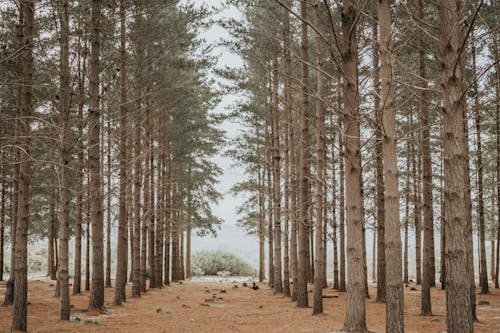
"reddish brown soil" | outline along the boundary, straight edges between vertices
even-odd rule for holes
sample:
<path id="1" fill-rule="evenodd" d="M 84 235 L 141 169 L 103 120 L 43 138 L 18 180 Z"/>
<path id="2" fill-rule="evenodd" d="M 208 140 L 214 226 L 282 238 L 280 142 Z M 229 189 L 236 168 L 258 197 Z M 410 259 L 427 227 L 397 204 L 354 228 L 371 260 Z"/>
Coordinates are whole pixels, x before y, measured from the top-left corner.
<path id="1" fill-rule="evenodd" d="M 340 296 L 324 300 L 325 314 L 313 317 L 311 309 L 299 309 L 287 298 L 280 296 L 273 296 L 273 291 L 263 284 L 255 291 L 238 283 L 239 288 L 233 288 L 234 283 L 200 282 L 186 282 L 182 284 L 176 284 L 161 290 L 152 290 L 139 298 L 131 299 L 122 307 L 112 306 L 113 289 L 106 289 L 107 314 L 92 317 L 84 313 L 88 300 L 88 292 L 71 298 L 73 320 L 69 322 L 58 321 L 58 300 L 52 297 L 54 293 L 53 282 L 43 281 L 30 281 L 29 288 L 28 328 L 30 332 L 170 332 L 176 333 L 189 332 L 249 332 L 253 333 L 268 332 L 333 332 L 342 328 L 346 295 L 329 289 L 325 290 L 324 294 Z M 405 314 L 406 332 L 443 332 L 445 328 L 445 301 L 444 292 L 436 289 L 432 291 L 434 317 L 419 316 L 420 293 L 405 287 L 405 297 L 406 309 Z M 489 301 L 490 305 L 478 306 L 478 312 L 481 322 L 475 324 L 476 332 L 500 332 L 500 291 L 493 289 L 491 295 L 478 295 L 478 301 Z M 367 321 L 369 330 L 375 332 L 385 332 L 385 306 L 367 299 Z M 0 307 L 0 333 L 9 331 L 12 307 Z M 5 284 L 1 283 L 0 288 L 3 294 Z M 215 297 L 214 301 L 205 301 Z"/>

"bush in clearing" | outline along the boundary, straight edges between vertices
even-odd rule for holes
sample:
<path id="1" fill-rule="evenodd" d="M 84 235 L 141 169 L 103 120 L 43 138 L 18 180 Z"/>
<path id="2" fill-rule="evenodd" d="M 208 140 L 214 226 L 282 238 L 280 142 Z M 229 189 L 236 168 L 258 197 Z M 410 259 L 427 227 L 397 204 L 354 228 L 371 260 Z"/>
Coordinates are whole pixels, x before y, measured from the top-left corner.
<path id="1" fill-rule="evenodd" d="M 256 276 L 256 270 L 249 264 L 232 253 L 216 250 L 218 251 L 200 251 L 195 254 L 192 259 L 192 271 L 194 276 L 215 276 L 219 275 L 230 276 Z"/>

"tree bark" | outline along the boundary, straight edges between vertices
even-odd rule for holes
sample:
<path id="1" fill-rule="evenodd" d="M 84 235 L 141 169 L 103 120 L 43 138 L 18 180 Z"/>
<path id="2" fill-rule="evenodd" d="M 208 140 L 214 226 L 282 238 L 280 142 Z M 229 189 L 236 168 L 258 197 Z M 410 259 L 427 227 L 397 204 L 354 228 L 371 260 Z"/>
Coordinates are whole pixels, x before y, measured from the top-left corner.
<path id="1" fill-rule="evenodd" d="M 291 156 L 294 152 L 291 149 L 290 135 L 292 123 L 291 119 L 292 115 L 292 110 L 291 89 L 290 85 L 292 64 L 290 51 L 291 47 L 290 30 L 290 15 L 286 10 L 283 36 L 283 40 L 284 76 L 283 80 L 284 108 L 285 117 L 283 121 L 285 127 L 284 134 L 284 158 L 285 156 L 284 169 L 285 215 L 284 248 L 284 276 L 283 291 L 285 296 L 291 297 L 290 278 L 290 243 L 289 239 L 290 231 L 290 224 L 295 222 L 292 210 L 294 203 L 291 197 L 291 179 L 292 175 L 291 168 Z M 259 175 L 260 178 L 260 170 Z"/>
<path id="2" fill-rule="evenodd" d="M 58 272 L 60 300 L 60 320 L 70 320 L 69 270 L 69 243 L 70 197 L 70 174 L 71 152 L 72 142 L 70 124 L 71 119 L 70 80 L 69 37 L 69 4 L 68 0 L 60 0 L 58 3 L 58 12 L 60 28 L 60 90 L 60 127 L 62 132 L 61 151 L 60 184 L 60 199 L 61 211 L 59 227 L 59 249 Z"/>
<path id="3" fill-rule="evenodd" d="M 119 7 L 120 31 L 120 74 L 119 78 L 120 90 L 120 118 L 119 141 L 119 166 L 120 170 L 119 183 L 119 200 L 118 223 L 117 260 L 116 277 L 114 295 L 114 305 L 121 305 L 126 299 L 127 265 L 128 250 L 127 252 L 128 236 L 127 191 L 128 174 L 127 161 L 127 137 L 128 123 L 127 100 L 127 63 L 126 40 L 126 4 L 125 0 L 120 0 Z"/>
<path id="4" fill-rule="evenodd" d="M 309 103 L 308 80 L 309 72 L 307 63 L 308 55 L 308 26 L 306 22 L 302 20 L 301 29 L 301 56 L 302 60 L 301 67 L 302 101 L 300 124 L 301 130 L 301 143 L 299 148 L 300 160 L 299 189 L 299 198 L 298 202 L 299 206 L 298 235 L 298 264 L 296 294 L 297 296 L 297 305 L 300 307 L 308 307 L 308 293 L 307 289 L 308 267 L 309 258 L 308 255 L 308 232 L 310 197 L 310 165 L 311 161 L 310 152 L 309 124 L 308 109 Z M 300 0 L 300 14 L 303 19 L 307 21 L 307 0 Z"/>
<path id="5" fill-rule="evenodd" d="M 281 187 L 280 185 L 281 181 L 280 162 L 281 158 L 280 153 L 280 131 L 279 88 L 279 72 L 278 55 L 276 54 L 273 59 L 272 100 L 272 127 L 271 131 L 272 137 L 272 148 L 273 186 L 273 214 L 274 226 L 273 230 L 274 236 L 274 289 L 275 293 L 283 293 L 281 248 L 282 247 L 281 240 Z"/>
<path id="6" fill-rule="evenodd" d="M 471 310 L 470 281 L 467 273 L 468 253 L 463 249 L 467 249 L 467 234 L 469 230 L 467 219 L 465 193 L 466 193 L 465 174 L 464 123 L 463 118 L 465 107 L 464 91 L 465 87 L 465 56 L 461 49 L 464 41 L 461 22 L 463 15 L 458 1 L 450 0 L 439 0 L 439 13 L 441 33 L 440 42 L 442 68 L 444 144 L 444 167 L 445 205 L 446 221 L 453 221 L 453 223 L 446 223 L 446 278 L 447 332 L 474 332 Z"/>
<path id="7" fill-rule="evenodd" d="M 89 93 L 90 97 L 89 112 L 89 166 L 90 182 L 89 187 L 91 195 L 89 199 L 90 203 L 90 217 L 92 225 L 92 281 L 90 298 L 89 303 L 89 309 L 104 309 L 104 274 L 103 251 L 103 231 L 102 208 L 102 201 L 100 187 L 101 178 L 100 157 L 99 151 L 100 143 L 100 123 L 99 125 L 100 111 L 99 97 L 100 49 L 101 11 L 101 2 L 97 0 L 92 0 L 91 7 L 91 40 Z"/>
<path id="8" fill-rule="evenodd" d="M 22 99 L 21 108 L 18 121 L 19 127 L 19 138 L 17 139 L 20 150 L 19 155 L 18 202 L 18 210 L 15 243 L 16 241 L 14 275 L 14 309 L 12 319 L 12 330 L 27 331 L 27 296 L 28 292 L 27 269 L 27 248 L 30 205 L 29 201 L 30 197 L 31 165 L 30 149 L 31 121 L 31 117 L 33 112 L 32 99 L 33 73 L 33 41 L 35 32 L 34 28 L 35 6 L 35 0 L 23 0 L 21 3 L 21 9 L 24 15 L 22 51 L 22 68 L 21 72 L 22 88 Z"/>
<path id="9" fill-rule="evenodd" d="M 385 232 L 386 280 L 386 332 L 404 332 L 404 302 L 402 272 L 402 258 L 401 247 L 399 203 L 400 196 L 399 192 L 396 138 L 395 85 L 393 78 L 393 55 L 392 22 L 390 10 L 391 0 L 379 0 L 378 6 L 379 37 L 381 52 L 381 64 L 380 68 L 381 78 L 381 104 L 383 112 L 382 122 L 384 131 L 383 142 L 384 177 L 385 183 Z"/>
<path id="10" fill-rule="evenodd" d="M 476 132 L 476 154 L 477 198 L 477 208 L 479 233 L 480 261 L 479 277 L 481 290 L 481 294 L 488 294 L 489 292 L 486 253 L 485 221 L 484 212 L 484 196 L 483 173 L 482 150 L 482 141 L 481 134 L 482 130 L 481 125 L 481 117 L 479 109 L 478 90 L 478 85 L 477 80 L 474 80 L 472 87 L 473 98 L 474 100 L 473 107 L 475 128 Z M 477 74 L 476 69 L 476 54 L 475 39 L 472 37 L 472 48 L 471 52 L 472 64 L 472 73 L 475 78 Z M 473 28 L 472 35 L 475 33 Z"/>
<path id="11" fill-rule="evenodd" d="M 361 173 L 360 148 L 359 101 L 357 59 L 357 41 L 356 22 L 357 12 L 354 3 L 350 0 L 342 0 L 342 48 L 341 52 L 343 77 L 345 137 L 345 174 L 346 180 L 347 226 L 347 295 L 346 316 L 344 324 L 344 330 L 350 332 L 366 330 L 365 297 L 362 238 L 363 234 L 361 191 L 360 177 Z"/>
<path id="12" fill-rule="evenodd" d="M 315 64 L 317 68 L 316 73 L 317 86 L 315 106 L 315 123 L 316 145 L 316 161 L 315 194 L 316 217 L 315 224 L 315 255 L 314 287 L 313 315 L 323 313 L 323 308 L 322 291 L 324 286 L 323 275 L 323 266 L 325 265 L 323 235 L 323 208 L 324 166 L 324 137 L 325 133 L 324 124 L 324 107 L 322 100 L 324 93 L 324 83 L 321 71 L 322 67 L 321 40 L 318 34 L 316 35 L 315 46 Z M 319 26 L 319 1 L 315 1 L 314 6 L 314 12 L 313 19 L 315 26 Z"/>
<path id="13" fill-rule="evenodd" d="M 382 146 L 383 138 L 383 134 L 382 121 L 383 113 L 380 107 L 380 77 L 379 60 L 380 46 L 378 42 L 378 20 L 377 10 L 374 10 L 377 20 L 372 26 L 373 54 L 373 65 L 374 71 L 373 75 L 374 97 L 374 108 L 377 122 L 375 151 L 376 157 L 376 206 L 377 228 L 377 275 L 376 302 L 385 302 L 386 298 L 386 288 L 385 277 L 386 273 L 385 252 L 385 199 L 384 194 L 385 190 L 384 181 L 383 158 L 383 150 Z"/>

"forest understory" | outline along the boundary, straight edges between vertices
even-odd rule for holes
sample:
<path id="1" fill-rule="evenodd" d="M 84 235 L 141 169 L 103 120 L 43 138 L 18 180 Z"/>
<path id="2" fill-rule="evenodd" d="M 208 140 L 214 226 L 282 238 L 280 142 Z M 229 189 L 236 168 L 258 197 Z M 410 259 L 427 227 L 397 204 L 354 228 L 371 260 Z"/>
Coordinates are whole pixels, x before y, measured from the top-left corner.
<path id="1" fill-rule="evenodd" d="M 251 282 L 246 288 L 243 283 L 194 281 L 180 284 L 174 283 L 163 289 L 153 289 L 138 298 L 131 298 L 122 306 L 113 306 L 113 288 L 105 288 L 105 298 L 107 314 L 87 313 L 89 291 L 77 296 L 71 296 L 72 316 L 70 321 L 59 321 L 59 300 L 53 296 L 54 281 L 44 280 L 35 280 L 29 282 L 29 331 L 34 333 L 45 332 L 172 332 L 180 333 L 187 332 L 209 333 L 214 332 L 334 332 L 341 330 L 345 315 L 346 293 L 339 293 L 329 287 L 324 290 L 324 314 L 311 317 L 309 308 L 299 308 L 292 306 L 289 298 L 282 296 L 273 296 L 274 290 L 265 284 L 259 284 L 259 289 L 253 291 Z M 433 316 L 420 316 L 420 286 L 410 283 L 405 289 L 405 312 L 406 332 L 438 333 L 446 330 L 445 292 L 439 289 L 432 289 Z M 475 332 L 500 332 L 500 301 L 498 289 L 491 288 L 491 293 L 487 295 L 478 295 L 478 310 L 479 322 L 475 323 Z M 367 323 L 371 332 L 385 332 L 385 303 L 375 303 L 375 286 L 370 286 L 371 298 L 367 299 Z M 0 307 L 0 332 L 10 332 L 10 323 L 11 307 Z M 309 296 L 311 303 L 313 296 L 313 286 L 309 285 Z M 127 295 L 131 296 L 131 284 L 127 284 Z M 0 281 L 0 290 L 4 293 L 5 283 Z M 480 305 L 488 301 L 489 305 Z"/>

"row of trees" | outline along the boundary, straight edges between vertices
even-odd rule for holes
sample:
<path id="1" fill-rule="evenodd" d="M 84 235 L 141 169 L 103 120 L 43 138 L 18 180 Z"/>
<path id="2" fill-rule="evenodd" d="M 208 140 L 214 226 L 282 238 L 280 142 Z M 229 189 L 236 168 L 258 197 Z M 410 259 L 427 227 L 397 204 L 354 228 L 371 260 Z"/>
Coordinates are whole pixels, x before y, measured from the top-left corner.
<path id="1" fill-rule="evenodd" d="M 368 2 L 349 0 L 338 2 L 311 0 L 229 1 L 240 9 L 244 20 L 225 22 L 233 37 L 227 44 L 244 59 L 245 65 L 241 70 L 228 70 L 225 74 L 244 94 L 233 116 L 247 127 L 229 152 L 247 172 L 247 179 L 234 187 L 234 193 L 244 193 L 246 200 L 240 208 L 240 224 L 260 238 L 260 280 L 265 278 L 265 241 L 267 236 L 269 280 L 275 291 L 290 296 L 301 307 L 308 306 L 307 282 L 314 283 L 313 315 L 322 312 L 322 290 L 326 285 L 327 246 L 332 246 L 333 288 L 348 292 L 344 331 L 366 331 L 365 298 L 368 294 L 366 230 L 373 229 L 373 275 L 377 283 L 377 301 L 386 303 L 386 332 L 404 332 L 404 309 L 403 282 L 409 283 L 410 266 L 415 267 L 417 284 L 422 284 L 421 314 L 432 315 L 431 288 L 436 286 L 436 270 L 440 273 L 441 288 L 446 288 L 448 332 L 472 332 L 476 316 L 473 235 L 477 230 L 480 293 L 489 293 L 486 242 L 491 241 L 491 275 L 498 289 L 498 245 L 500 202 L 500 140 L 498 32 L 498 4 L 475 1 L 440 0 L 432 3 L 419 0 L 394 2 L 387 0 Z M 415 258 L 409 257 L 410 235 L 415 237 Z M 440 244 L 440 255 L 435 253 L 437 240 Z M 441 257 L 441 266 L 436 268 L 436 257 Z"/>
<path id="2" fill-rule="evenodd" d="M 89 309 L 104 310 L 104 287 L 111 287 L 112 265 L 112 245 L 117 239 L 116 260 L 115 305 L 125 301 L 125 287 L 129 277 L 132 282 L 132 295 L 137 296 L 146 291 L 147 270 L 151 272 L 149 288 L 157 288 L 190 275 L 190 236 L 195 228 L 199 234 L 212 233 L 220 222 L 209 207 L 221 197 L 214 187 L 220 170 L 211 160 L 223 142 L 223 133 L 216 127 L 223 118 L 211 111 L 220 98 L 212 87 L 211 68 L 215 61 L 210 55 L 210 48 L 198 35 L 207 26 L 210 10 L 177 1 L 134 0 L 52 1 L 23 0 L 1 2 L 0 70 L 3 78 L 0 88 L 1 244 L 2 274 L 4 244 L 11 243 L 11 267 L 4 304 L 13 304 L 12 330 L 27 331 L 28 241 L 48 238 L 49 273 L 57 280 L 56 294 L 60 299 L 61 320 L 70 320 L 70 284 L 69 239 L 74 236 L 73 295 L 82 291 L 83 245 L 85 250 L 85 289 L 90 291 Z"/>

